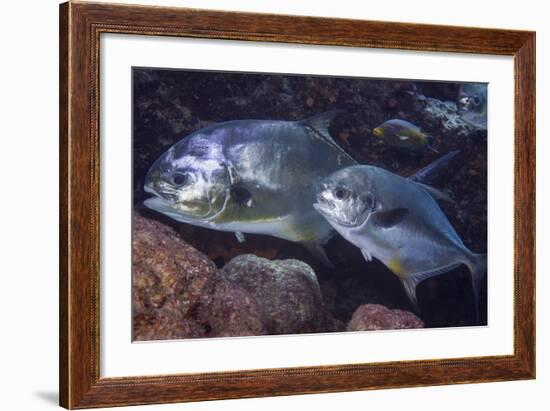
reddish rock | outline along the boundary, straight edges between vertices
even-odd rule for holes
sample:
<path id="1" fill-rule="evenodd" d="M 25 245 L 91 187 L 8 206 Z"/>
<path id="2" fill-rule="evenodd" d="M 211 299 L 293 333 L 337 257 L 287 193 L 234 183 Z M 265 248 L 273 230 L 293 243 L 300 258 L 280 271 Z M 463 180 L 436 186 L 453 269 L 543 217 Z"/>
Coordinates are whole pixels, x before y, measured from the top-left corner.
<path id="1" fill-rule="evenodd" d="M 360 331 L 383 330 L 400 329 L 423 328 L 424 324 L 422 320 L 410 312 L 398 309 L 390 309 L 382 305 L 376 304 L 365 304 L 357 308 L 347 326 L 347 331 Z"/>
<path id="2" fill-rule="evenodd" d="M 175 231 L 159 222 L 148 219 L 138 214 L 134 214 L 133 227 L 133 286 L 132 290 L 133 306 L 133 336 L 135 340 L 175 339 L 184 338 L 238 335 L 256 335 L 264 333 L 256 301 L 242 288 L 223 279 L 212 261 L 181 239 Z"/>
<path id="3" fill-rule="evenodd" d="M 269 334 L 286 334 L 324 332 L 334 331 L 337 326 L 325 307 L 315 273 L 311 267 L 302 261 L 292 259 L 286 260 L 270 260 L 250 254 L 235 257 L 223 268 L 223 272 L 227 278 L 247 291 L 255 298 L 259 306 L 264 326 Z"/>
<path id="4" fill-rule="evenodd" d="M 240 287 L 221 279 L 217 284 L 211 298 L 211 303 L 200 307 L 197 313 L 198 318 L 205 324 L 208 324 L 209 328 L 208 337 L 221 337 L 240 336 L 261 335 L 266 334 L 260 314 L 260 310 L 256 301 L 249 293 Z"/>

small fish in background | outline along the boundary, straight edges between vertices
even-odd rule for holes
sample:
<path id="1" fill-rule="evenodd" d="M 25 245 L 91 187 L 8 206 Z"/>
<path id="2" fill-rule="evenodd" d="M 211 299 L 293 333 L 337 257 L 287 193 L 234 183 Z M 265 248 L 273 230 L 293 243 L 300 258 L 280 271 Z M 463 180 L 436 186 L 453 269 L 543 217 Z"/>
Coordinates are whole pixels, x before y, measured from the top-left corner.
<path id="1" fill-rule="evenodd" d="M 431 136 L 424 132 L 417 126 L 407 121 L 399 119 L 392 119 L 386 121 L 377 127 L 373 129 L 373 135 L 377 144 L 385 144 L 394 147 L 406 149 L 414 151 L 418 151 L 427 149 L 438 153 L 432 146 L 433 140 Z"/>
<path id="2" fill-rule="evenodd" d="M 481 129 L 487 129 L 487 84 L 466 83 L 461 85 L 457 105 L 457 110 L 459 115 L 463 120 L 472 125 Z"/>
<path id="3" fill-rule="evenodd" d="M 342 169 L 325 178 L 318 187 L 314 208 L 348 241 L 360 248 L 366 260 L 378 259 L 396 275 L 401 279 L 407 294 L 416 311 L 420 312 L 416 295 L 416 287 L 422 281 L 449 271 L 464 263 L 470 270 L 475 299 L 475 307 L 479 322 L 480 289 L 486 272 L 486 255 L 472 253 L 464 244 L 434 199 L 448 199 L 447 195 L 432 187 L 412 181 L 375 166 L 357 165 Z"/>

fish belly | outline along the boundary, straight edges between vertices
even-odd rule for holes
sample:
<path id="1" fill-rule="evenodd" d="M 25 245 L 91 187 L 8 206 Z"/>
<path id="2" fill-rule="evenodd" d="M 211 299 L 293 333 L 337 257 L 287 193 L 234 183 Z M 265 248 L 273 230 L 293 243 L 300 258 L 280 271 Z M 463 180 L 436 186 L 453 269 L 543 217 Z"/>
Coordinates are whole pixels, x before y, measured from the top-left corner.
<path id="1" fill-rule="evenodd" d="M 295 213 L 287 215 L 267 217 L 260 220 L 250 221 L 237 220 L 221 223 L 212 223 L 209 228 L 225 231 L 268 235 L 290 241 L 303 243 L 310 242 L 315 242 L 324 243 L 331 237 L 334 231 L 330 225 L 319 215 L 314 215 L 311 213 Z"/>
<path id="2" fill-rule="evenodd" d="M 384 249 L 375 247 L 372 252 L 375 257 L 379 259 L 396 275 L 403 280 L 408 278 L 415 277 L 420 281 L 444 273 L 453 269 L 466 261 L 463 250 L 458 246 L 443 245 L 428 241 L 411 242 L 411 246 L 400 247 L 396 249 L 388 248 Z"/>
<path id="3" fill-rule="evenodd" d="M 430 238 L 419 236 L 415 236 L 410 233 L 390 229 L 383 232 L 371 230 L 362 230 L 358 232 L 351 231 L 343 233 L 345 238 L 380 261 L 401 279 L 417 276 L 427 278 L 447 271 L 466 261 L 465 255 L 468 251 L 462 246 L 451 241 L 447 241 L 443 244 L 434 241 Z"/>

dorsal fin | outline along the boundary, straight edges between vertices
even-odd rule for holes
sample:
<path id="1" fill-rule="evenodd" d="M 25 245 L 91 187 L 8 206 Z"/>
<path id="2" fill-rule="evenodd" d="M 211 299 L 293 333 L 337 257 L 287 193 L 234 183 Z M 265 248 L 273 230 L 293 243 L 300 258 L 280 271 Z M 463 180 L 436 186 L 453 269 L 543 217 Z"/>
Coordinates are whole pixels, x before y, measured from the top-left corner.
<path id="1" fill-rule="evenodd" d="M 412 175 L 408 177 L 409 180 L 426 184 L 435 184 L 442 181 L 447 175 L 451 174 L 450 170 L 456 172 L 459 167 L 462 167 L 463 163 L 461 153 L 459 150 L 454 150 L 444 155 L 426 166 Z"/>
<path id="2" fill-rule="evenodd" d="M 329 132 L 329 127 L 335 117 L 340 114 L 345 112 L 342 110 L 333 110 L 331 111 L 325 112 L 315 115 L 302 121 L 305 125 L 306 124 L 312 128 L 325 138 L 335 144 L 337 144 L 332 137 Z"/>
<path id="3" fill-rule="evenodd" d="M 435 200 L 439 200 L 448 202 L 452 204 L 456 204 L 456 203 L 450 196 L 450 195 L 429 185 L 417 182 L 415 183 L 422 188 L 430 194 Z"/>
<path id="4" fill-rule="evenodd" d="M 347 153 L 343 149 L 332 137 L 329 132 L 329 127 L 332 121 L 336 116 L 345 112 L 344 110 L 331 110 L 333 111 L 324 112 L 313 116 L 299 122 L 313 130 L 313 131 L 330 145 L 345 155 L 349 159 L 355 163 L 357 162 Z"/>

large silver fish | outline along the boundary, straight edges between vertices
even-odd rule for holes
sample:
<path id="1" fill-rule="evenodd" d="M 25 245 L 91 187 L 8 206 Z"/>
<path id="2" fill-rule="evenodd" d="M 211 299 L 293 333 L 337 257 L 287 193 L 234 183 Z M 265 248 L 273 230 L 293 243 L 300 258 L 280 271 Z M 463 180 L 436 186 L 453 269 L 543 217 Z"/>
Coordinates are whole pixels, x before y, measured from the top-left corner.
<path id="1" fill-rule="evenodd" d="M 465 264 L 470 269 L 476 302 L 476 311 L 479 317 L 478 309 L 481 283 L 486 271 L 486 255 L 474 254 L 464 244 L 434 199 L 441 196 L 437 189 L 404 178 L 378 167 L 370 166 L 352 166 L 340 170 L 325 178 L 318 187 L 317 200 L 314 206 L 341 235 L 361 250 L 366 260 L 370 261 L 373 257 L 381 261 L 397 276 L 401 279 L 405 289 L 416 311 L 419 311 L 416 295 L 416 287 L 422 280 L 447 272 L 461 264 Z"/>
<path id="2" fill-rule="evenodd" d="M 244 233 L 265 234 L 303 244 L 319 258 L 328 264 L 326 256 L 320 245 L 327 241 L 334 232 L 325 219 L 314 210 L 315 188 L 322 178 L 339 169 L 357 163 L 333 141 L 328 131 L 331 120 L 339 112 L 328 112 L 300 121 L 241 120 L 218 123 L 199 130 L 184 138 L 159 157 L 149 171 L 145 180 L 145 190 L 155 196 L 145 201 L 145 205 L 178 221 L 217 230 L 235 232 L 239 241 L 244 241 Z"/>

